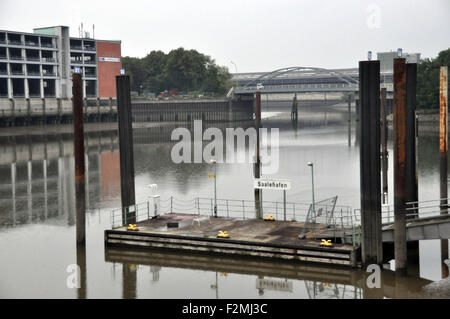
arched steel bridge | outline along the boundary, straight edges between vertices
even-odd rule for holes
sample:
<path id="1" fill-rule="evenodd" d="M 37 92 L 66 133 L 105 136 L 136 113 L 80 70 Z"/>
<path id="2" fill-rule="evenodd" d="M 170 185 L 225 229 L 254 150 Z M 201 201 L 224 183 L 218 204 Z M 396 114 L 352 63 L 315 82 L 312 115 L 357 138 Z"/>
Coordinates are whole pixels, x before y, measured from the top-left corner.
<path id="1" fill-rule="evenodd" d="M 283 93 L 306 92 L 354 92 L 358 90 L 358 79 L 338 71 L 323 68 L 311 67 L 286 67 L 266 73 L 248 81 L 245 85 L 234 88 L 234 94 L 240 94 L 253 93 L 258 90 L 264 93 Z M 292 79 L 310 79 L 312 83 L 295 83 L 277 84 L 275 80 L 279 80 L 279 82 L 297 82 Z M 319 81 L 314 81 L 324 77 L 337 79 L 331 83 L 317 83 Z"/>

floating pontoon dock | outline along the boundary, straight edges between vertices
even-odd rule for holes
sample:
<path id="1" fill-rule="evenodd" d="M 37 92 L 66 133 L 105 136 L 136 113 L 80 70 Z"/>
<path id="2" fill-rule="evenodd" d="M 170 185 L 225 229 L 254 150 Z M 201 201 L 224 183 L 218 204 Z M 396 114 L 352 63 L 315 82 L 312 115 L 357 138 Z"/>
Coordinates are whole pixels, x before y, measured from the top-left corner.
<path id="1" fill-rule="evenodd" d="M 289 221 L 267 221 L 252 219 L 245 220 L 234 218 L 201 216 L 189 214 L 170 213 L 137 223 L 138 231 L 127 230 L 127 226 L 119 227 L 105 231 L 105 246 L 120 246 L 151 249 L 164 249 L 213 254 L 223 254 L 239 256 L 249 256 L 283 260 L 289 260 L 354 267 L 359 266 L 359 246 L 334 243 L 331 247 L 320 246 L 320 241 L 309 238 L 299 239 L 298 235 L 303 231 L 304 223 Z M 225 231 L 229 234 L 229 238 L 217 238 L 218 231 Z"/>

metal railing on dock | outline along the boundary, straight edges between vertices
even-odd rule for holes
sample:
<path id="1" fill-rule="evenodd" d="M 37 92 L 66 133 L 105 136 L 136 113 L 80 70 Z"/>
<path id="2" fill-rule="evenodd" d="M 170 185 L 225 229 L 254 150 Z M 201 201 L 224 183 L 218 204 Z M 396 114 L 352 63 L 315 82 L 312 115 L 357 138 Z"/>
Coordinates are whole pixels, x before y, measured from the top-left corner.
<path id="1" fill-rule="evenodd" d="M 326 200 L 316 203 L 316 213 L 313 217 L 311 203 L 299 202 L 262 201 L 263 211 L 264 215 L 272 215 L 276 220 L 291 221 L 305 222 L 305 233 L 319 229 L 319 224 L 322 228 L 330 227 L 339 230 L 343 227 L 352 228 L 355 224 L 359 226 L 359 216 L 348 206 L 340 206 L 336 205 L 336 201 L 337 197 L 333 197 L 334 201 L 330 203 Z M 158 206 L 154 207 L 155 203 L 151 201 L 139 203 L 128 207 L 115 209 L 111 211 L 111 222 L 112 228 L 120 227 L 133 221 L 137 223 L 150 219 L 156 216 L 171 213 L 189 214 L 201 216 L 214 216 L 214 198 L 203 198 L 199 197 L 191 199 L 181 199 L 172 197 L 160 199 Z M 255 200 L 221 199 L 217 199 L 217 216 L 221 217 L 245 219 L 256 219 Z"/>
<path id="2" fill-rule="evenodd" d="M 214 198 L 202 198 L 198 197 L 190 200 L 180 199 L 174 197 L 170 197 L 165 199 L 161 199 L 159 205 L 156 210 L 152 207 L 151 202 L 144 202 L 124 208 L 118 208 L 111 211 L 111 223 L 113 228 L 125 225 L 131 220 L 138 222 L 150 219 L 156 215 L 160 215 L 170 213 L 176 213 L 197 215 L 204 216 L 214 216 Z M 276 220 L 297 221 L 304 221 L 310 208 L 311 204 L 299 202 L 286 202 L 286 207 L 284 207 L 284 202 L 268 201 L 262 201 L 264 213 L 274 216 Z M 255 208 L 255 200 L 217 199 L 217 216 L 231 218 L 252 219 L 256 217 Z"/>

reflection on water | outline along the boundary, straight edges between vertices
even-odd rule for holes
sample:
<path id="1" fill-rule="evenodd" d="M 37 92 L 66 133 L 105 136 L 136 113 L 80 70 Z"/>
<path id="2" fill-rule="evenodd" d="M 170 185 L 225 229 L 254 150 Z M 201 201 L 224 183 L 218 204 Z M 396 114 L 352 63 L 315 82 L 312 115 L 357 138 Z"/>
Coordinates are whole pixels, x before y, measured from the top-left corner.
<path id="1" fill-rule="evenodd" d="M 211 256 L 160 251 L 148 251 L 112 248 L 106 248 L 105 257 L 106 262 L 121 266 L 123 273 L 123 295 L 129 298 L 165 298 L 176 297 L 187 298 L 180 293 L 189 292 L 189 298 L 232 298 L 237 296 L 245 298 L 270 297 L 289 298 L 331 299 L 392 298 L 423 298 L 428 296 L 422 289 L 432 281 L 418 277 L 396 277 L 394 272 L 386 269 L 382 270 L 380 288 L 367 288 L 368 273 L 361 270 L 354 270 L 346 268 L 335 268 L 306 264 L 246 258 L 236 258 L 221 256 Z M 173 281 L 169 277 L 176 272 L 182 272 L 192 280 L 196 282 L 195 287 L 185 287 L 181 284 L 167 287 L 167 283 Z M 149 278 L 153 286 L 159 289 L 146 290 L 137 279 L 142 277 L 147 282 Z M 205 296 L 201 292 L 207 292 L 208 286 L 212 290 Z"/>
<path id="2" fill-rule="evenodd" d="M 0 138 L 0 260 L 9 260 L 0 264 L 0 297 L 79 298 L 372 298 L 421 297 L 421 288 L 432 280 L 439 280 L 443 272 L 438 241 L 420 242 L 420 269 L 416 270 L 420 276 L 399 280 L 388 270 L 383 271 L 381 290 L 368 290 L 364 284 L 367 274 L 359 270 L 337 269 L 294 263 L 279 263 L 268 261 L 235 259 L 213 256 L 105 249 L 103 245 L 103 230 L 110 227 L 110 209 L 120 206 L 120 174 L 117 131 L 85 132 L 86 167 L 87 249 L 77 248 L 75 244 L 75 206 L 73 140 L 72 134 L 26 134 Z M 312 161 L 315 166 L 315 190 L 317 200 L 338 195 L 339 204 L 359 208 L 359 150 L 355 139 L 354 126 L 349 128 L 346 114 L 328 109 L 324 112 L 299 112 L 299 122 L 293 122 L 287 117 L 278 116 L 262 121 L 266 128 L 280 128 L 280 169 L 274 177 L 292 179 L 292 190 L 287 193 L 287 201 L 308 202 L 311 197 L 311 182 L 306 163 Z M 171 161 L 170 152 L 174 142 L 170 140 L 170 134 L 176 126 L 134 128 L 136 202 L 146 201 L 148 194 L 147 184 L 157 183 L 161 198 L 175 197 L 182 199 L 213 196 L 213 183 L 208 177 L 212 167 L 207 163 L 191 164 L 176 164 Z M 219 198 L 253 199 L 253 169 L 250 163 L 237 164 L 218 164 L 217 169 L 217 192 Z M 419 200 L 434 199 L 438 193 L 439 165 L 437 136 L 421 136 L 419 140 Z M 80 267 L 80 289 L 70 289 L 66 287 L 67 267 L 77 263 Z M 281 201 L 282 194 L 277 192 L 264 192 L 264 200 Z M 246 128 L 253 124 L 240 122 L 233 125 Z M 388 189 L 393 190 L 391 177 Z M 204 124 L 204 129 L 215 124 Z M 393 202 L 391 191 L 388 199 Z M 222 129 L 229 125 L 217 125 Z M 392 153 L 392 141 L 388 146 Z"/>

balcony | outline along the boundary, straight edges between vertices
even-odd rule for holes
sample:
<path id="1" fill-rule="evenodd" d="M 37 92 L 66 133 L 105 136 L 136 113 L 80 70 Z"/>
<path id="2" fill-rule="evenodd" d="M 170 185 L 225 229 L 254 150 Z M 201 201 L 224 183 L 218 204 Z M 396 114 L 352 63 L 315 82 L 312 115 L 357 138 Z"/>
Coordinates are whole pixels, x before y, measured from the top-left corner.
<path id="1" fill-rule="evenodd" d="M 25 44 L 27 46 L 35 47 L 39 47 L 39 43 L 28 41 L 26 41 Z"/>
<path id="2" fill-rule="evenodd" d="M 23 70 L 12 70 L 11 73 L 11 75 L 24 75 L 24 74 Z"/>
<path id="3" fill-rule="evenodd" d="M 42 60 L 43 58 L 43 62 L 55 63 L 58 61 L 54 58 L 48 57 L 43 57 Z"/>
<path id="4" fill-rule="evenodd" d="M 56 76 L 56 73 L 54 72 L 43 72 L 42 76 L 43 75 L 44 77 L 48 76 L 46 77 L 52 77 Z"/>
<path id="5" fill-rule="evenodd" d="M 89 46 L 85 46 L 84 49 L 86 51 L 96 51 L 96 48 L 94 47 Z"/>
<path id="6" fill-rule="evenodd" d="M 0 60 L 6 60 L 7 58 L 7 56 L 5 55 L 0 55 Z"/>
<path id="7" fill-rule="evenodd" d="M 96 73 L 94 73 L 88 72 L 90 73 L 85 73 L 84 76 L 86 78 L 95 78 L 97 77 Z"/>
<path id="8" fill-rule="evenodd" d="M 23 42 L 21 41 L 14 40 L 10 40 L 9 39 L 8 44 L 12 45 L 16 45 L 21 46 L 23 45 Z"/>
<path id="9" fill-rule="evenodd" d="M 19 60 L 20 61 L 25 59 L 21 56 L 10 56 L 10 60 Z"/>
<path id="10" fill-rule="evenodd" d="M 0 75 L 8 75 L 8 74 L 7 70 L 0 70 Z"/>
<path id="11" fill-rule="evenodd" d="M 0 39 L 0 44 L 6 44 L 6 40 L 4 39 Z"/>
<path id="12" fill-rule="evenodd" d="M 41 47 L 48 48 L 54 48 L 54 45 L 50 43 L 41 43 Z"/>
<path id="13" fill-rule="evenodd" d="M 27 57 L 26 60 L 29 61 L 39 62 L 42 60 L 38 57 Z"/>
<path id="14" fill-rule="evenodd" d="M 41 75 L 40 71 L 28 71 L 27 74 L 29 76 L 39 76 Z"/>
<path id="15" fill-rule="evenodd" d="M 75 45 L 71 45 L 70 48 L 72 50 L 82 50 L 82 46 L 81 45 L 79 46 Z"/>
<path id="16" fill-rule="evenodd" d="M 84 63 L 87 64 L 96 64 L 98 63 L 94 60 L 85 60 Z"/>

